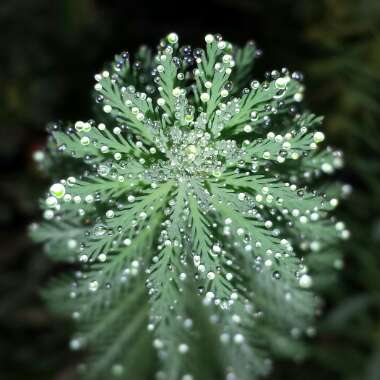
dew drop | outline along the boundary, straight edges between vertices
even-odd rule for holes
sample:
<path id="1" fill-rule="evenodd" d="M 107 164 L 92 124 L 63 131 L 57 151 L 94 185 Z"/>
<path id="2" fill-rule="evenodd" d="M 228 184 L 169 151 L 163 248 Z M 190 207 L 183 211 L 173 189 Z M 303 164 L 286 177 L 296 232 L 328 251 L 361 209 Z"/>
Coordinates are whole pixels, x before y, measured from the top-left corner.
<path id="1" fill-rule="evenodd" d="M 59 199 L 62 198 L 65 194 L 65 187 L 63 184 L 59 183 L 54 183 L 50 188 L 50 193 L 55 197 Z"/>
<path id="2" fill-rule="evenodd" d="M 89 284 L 89 290 L 92 292 L 96 292 L 98 289 L 99 285 L 97 281 L 95 279 L 93 282 L 92 280 Z"/>

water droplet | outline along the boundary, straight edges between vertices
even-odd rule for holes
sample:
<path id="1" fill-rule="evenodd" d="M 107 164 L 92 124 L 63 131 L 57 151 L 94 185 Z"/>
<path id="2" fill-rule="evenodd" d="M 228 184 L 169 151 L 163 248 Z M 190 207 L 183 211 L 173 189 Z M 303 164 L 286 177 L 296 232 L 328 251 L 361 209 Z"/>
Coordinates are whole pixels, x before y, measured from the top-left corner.
<path id="1" fill-rule="evenodd" d="M 50 192 L 54 197 L 58 198 L 58 199 L 63 197 L 65 194 L 65 187 L 63 184 L 59 183 L 54 183 L 50 188 Z"/>
<path id="2" fill-rule="evenodd" d="M 89 284 L 89 290 L 92 292 L 96 292 L 98 289 L 99 285 L 97 281 L 95 279 L 93 282 L 92 280 Z"/>
<path id="3" fill-rule="evenodd" d="M 104 236 L 107 231 L 107 229 L 105 225 L 101 224 L 98 224 L 94 226 L 93 232 L 96 237 L 99 237 Z"/>
<path id="4" fill-rule="evenodd" d="M 112 375 L 116 376 L 120 376 L 123 375 L 124 371 L 124 369 L 123 365 L 119 364 L 114 364 L 111 371 Z"/>
<path id="5" fill-rule="evenodd" d="M 312 279 L 308 274 L 304 274 L 300 276 L 299 283 L 300 287 L 305 288 L 310 288 L 312 285 Z"/>

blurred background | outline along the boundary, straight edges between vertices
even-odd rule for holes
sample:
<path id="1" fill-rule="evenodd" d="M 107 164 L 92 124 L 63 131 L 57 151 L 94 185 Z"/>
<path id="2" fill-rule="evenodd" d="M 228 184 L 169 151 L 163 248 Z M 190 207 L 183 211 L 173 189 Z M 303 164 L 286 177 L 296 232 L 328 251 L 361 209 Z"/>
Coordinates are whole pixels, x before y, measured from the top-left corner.
<path id="1" fill-rule="evenodd" d="M 70 327 L 68 323 L 49 314 L 37 293 L 50 277 L 61 269 L 49 261 L 27 237 L 27 226 L 39 216 L 37 198 L 47 186 L 46 180 L 37 171 L 32 159 L 33 153 L 45 144 L 45 126 L 48 121 L 60 119 L 75 120 L 89 117 L 91 113 L 90 96 L 94 74 L 117 52 L 127 49 L 132 52 L 143 43 L 154 47 L 161 37 L 174 30 L 185 44 L 202 45 L 204 34 L 220 32 L 227 40 L 240 43 L 253 38 L 265 53 L 256 66 L 257 78 L 267 70 L 286 66 L 293 70 L 301 70 L 305 75 L 308 105 L 315 113 L 325 115 L 325 131 L 331 144 L 342 149 L 346 157 L 346 167 L 338 176 L 355 187 L 352 196 L 339 210 L 340 216 L 350 227 L 353 237 L 345 247 L 345 268 L 336 281 L 330 279 L 323 292 L 326 303 L 324 314 L 318 323 L 319 335 L 306 345 L 305 360 L 297 363 L 287 360 L 278 360 L 272 380 L 380 380 L 380 151 L 380 0 L 194 0 L 190 1 L 106 0 L 0 0 L 0 245 L 0 380 L 73 380 L 77 356 L 70 353 L 68 346 Z"/>

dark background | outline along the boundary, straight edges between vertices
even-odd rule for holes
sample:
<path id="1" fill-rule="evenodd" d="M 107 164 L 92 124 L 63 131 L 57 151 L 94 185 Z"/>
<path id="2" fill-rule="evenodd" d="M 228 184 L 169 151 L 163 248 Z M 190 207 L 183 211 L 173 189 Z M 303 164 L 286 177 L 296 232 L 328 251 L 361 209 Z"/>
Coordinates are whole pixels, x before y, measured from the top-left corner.
<path id="1" fill-rule="evenodd" d="M 90 97 L 94 74 L 116 53 L 126 49 L 132 52 L 143 43 L 154 47 L 161 37 L 174 30 L 185 44 L 202 45 L 204 34 L 220 32 L 227 40 L 240 43 L 253 38 L 265 52 L 255 68 L 258 78 L 268 69 L 277 69 L 283 66 L 304 71 L 306 78 L 308 104 L 313 111 L 326 116 L 325 131 L 331 144 L 345 150 L 346 166 L 340 175 L 341 180 L 353 184 L 355 191 L 339 212 L 352 231 L 352 239 L 344 248 L 346 265 L 336 282 L 325 287 L 326 306 L 324 314 L 319 323 L 319 335 L 307 345 L 306 360 L 301 363 L 278 360 L 272 379 L 380 380 L 380 163 L 380 0 L 274 0 L 166 1 L 128 0 L 124 1 L 68 0 L 0 0 L 0 160 L 0 380 L 73 379 L 77 357 L 68 350 L 69 324 L 49 314 L 38 296 L 38 292 L 52 275 L 61 270 L 60 266 L 53 265 L 27 237 L 27 226 L 39 217 L 37 198 L 48 184 L 32 163 L 32 154 L 45 143 L 45 126 L 48 121 L 60 119 L 71 120 L 86 118 L 91 114 Z"/>

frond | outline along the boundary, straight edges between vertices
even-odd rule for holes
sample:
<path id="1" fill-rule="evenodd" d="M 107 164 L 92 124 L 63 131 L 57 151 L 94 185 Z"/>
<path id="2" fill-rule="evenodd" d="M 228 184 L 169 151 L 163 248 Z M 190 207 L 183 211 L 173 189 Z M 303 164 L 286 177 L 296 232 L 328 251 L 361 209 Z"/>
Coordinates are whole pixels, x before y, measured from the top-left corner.
<path id="1" fill-rule="evenodd" d="M 103 109 L 105 113 L 110 114 L 120 123 L 128 123 L 128 130 L 132 132 L 137 137 L 148 144 L 153 142 L 154 132 L 149 122 L 150 121 L 149 116 L 155 111 L 153 111 L 151 102 L 147 100 L 145 96 L 141 95 L 140 93 L 136 93 L 134 89 L 126 87 L 120 87 L 112 77 L 108 71 L 104 71 L 98 78 L 98 86 L 96 89 L 103 97 Z"/>
<path id="2" fill-rule="evenodd" d="M 244 132 L 245 125 L 251 125 L 250 132 L 259 124 L 265 122 L 265 118 L 273 113 L 273 106 L 275 109 L 280 98 L 284 104 L 290 104 L 295 102 L 294 96 L 302 91 L 302 87 L 295 80 L 280 78 L 276 80 L 269 83 L 264 82 L 264 83 L 255 82 L 251 84 L 252 88 L 248 91 L 239 99 L 235 103 L 234 111 L 229 120 L 225 125 L 224 130 L 236 134 Z M 275 112 L 281 112 L 281 109 Z M 281 85 L 279 80 L 281 80 Z"/>
<path id="3" fill-rule="evenodd" d="M 236 49 L 235 55 L 236 70 L 233 71 L 231 77 L 231 81 L 233 84 L 233 93 L 236 94 L 240 89 L 248 86 L 254 65 L 258 50 L 254 42 L 249 40 L 244 47 Z"/>
<path id="4" fill-rule="evenodd" d="M 297 160 L 303 157 L 306 152 L 315 151 L 317 146 L 315 142 L 315 134 L 312 130 L 322 122 L 322 118 L 306 113 L 299 118 L 296 123 L 291 128 L 287 128 L 280 134 L 275 135 L 273 132 L 269 132 L 265 138 L 259 138 L 251 142 L 247 141 L 244 145 L 244 153 L 243 160 L 250 162 L 254 161 L 257 166 L 262 165 L 268 162 L 272 162 L 281 164 L 290 159 Z"/>
<path id="5" fill-rule="evenodd" d="M 89 162 L 98 162 L 106 160 L 108 158 L 113 158 L 116 153 L 121 155 L 120 160 L 123 156 L 128 157 L 132 156 L 141 157 L 143 149 L 138 149 L 135 143 L 129 137 L 125 138 L 121 135 L 122 128 L 114 129 L 113 134 L 101 123 L 96 127 L 88 122 L 77 122 L 74 130 L 71 126 L 65 132 L 61 131 L 54 131 L 53 136 L 60 151 L 66 153 L 75 158 L 84 158 Z"/>
<path id="6" fill-rule="evenodd" d="M 174 87 L 176 82 L 177 69 L 172 59 L 172 54 L 169 52 L 163 53 L 157 57 L 159 64 L 157 68 L 159 79 L 159 85 L 158 90 L 160 95 L 163 100 L 161 103 L 161 106 L 166 113 L 172 118 L 173 118 L 175 111 L 176 102 L 176 98 L 180 96 L 180 92 L 179 88 L 175 89 Z"/>
<path id="7" fill-rule="evenodd" d="M 227 279 L 228 274 L 230 269 L 227 264 L 228 256 L 223 252 L 223 248 L 214 236 L 214 233 L 211 223 L 200 209 L 199 201 L 194 195 L 189 197 L 189 204 L 190 218 L 189 225 L 191 229 L 190 238 L 194 264 L 200 274 L 204 280 L 205 284 L 205 294 L 212 297 L 218 296 L 221 302 L 225 302 L 230 299 L 233 289 L 232 285 Z M 214 242 L 211 240 L 214 237 Z"/>
<path id="8" fill-rule="evenodd" d="M 298 216 L 302 213 L 309 213 L 313 211 L 325 210 L 327 211 L 334 208 L 334 202 L 330 203 L 331 199 L 324 199 L 324 197 L 314 192 L 309 192 L 303 187 L 299 188 L 294 184 L 288 183 L 283 183 L 272 178 L 261 175 L 248 175 L 243 173 L 241 174 L 226 174 L 220 178 L 225 181 L 226 185 L 239 189 L 247 191 L 247 193 L 255 197 L 255 202 L 265 204 L 271 207 L 276 207 L 282 209 L 286 209 L 290 212 L 292 212 Z"/>
<path id="9" fill-rule="evenodd" d="M 52 259 L 72 262 L 75 258 L 75 253 L 78 246 L 78 239 L 83 236 L 83 235 L 88 228 L 76 221 L 60 221 L 59 223 L 55 222 L 44 222 L 40 224 L 33 224 L 30 229 L 30 237 L 37 242 L 46 244 L 45 249 Z"/>

